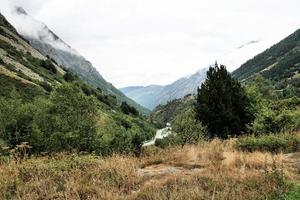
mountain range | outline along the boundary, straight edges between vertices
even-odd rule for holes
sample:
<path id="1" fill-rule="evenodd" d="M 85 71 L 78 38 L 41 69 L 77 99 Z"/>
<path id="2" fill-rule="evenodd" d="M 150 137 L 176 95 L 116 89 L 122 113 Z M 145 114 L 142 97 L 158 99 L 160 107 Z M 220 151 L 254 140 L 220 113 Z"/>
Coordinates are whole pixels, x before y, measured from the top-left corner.
<path id="1" fill-rule="evenodd" d="M 281 41 L 246 62 L 239 68 L 232 73 L 232 76 L 238 79 L 244 84 L 248 84 L 256 75 L 260 75 L 269 80 L 274 85 L 276 89 L 284 95 L 284 91 L 289 90 L 293 92 L 292 96 L 300 96 L 300 29 L 299 29 Z M 187 96 L 183 98 L 170 101 L 164 105 L 157 106 L 152 112 L 150 116 L 151 120 L 161 127 L 164 127 L 167 122 L 172 122 L 178 114 L 191 107 L 195 99 L 193 96 Z"/>
<path id="2" fill-rule="evenodd" d="M 92 64 L 81 55 L 69 45 L 67 44 L 61 39 L 51 30 L 43 23 L 35 19 L 29 15 L 27 13 L 22 7 L 15 7 L 12 13 L 13 19 L 19 23 L 15 23 L 16 30 L 29 42 L 31 46 L 38 50 L 39 52 L 53 60 L 59 65 L 75 73 L 85 82 L 90 84 L 96 88 L 100 88 L 104 93 L 116 96 L 119 102 L 126 101 L 130 105 L 135 107 L 140 112 L 144 114 L 148 114 L 149 110 L 138 104 L 131 99 L 124 95 L 121 91 L 116 88 L 110 83 L 105 80 Z M 23 31 L 29 29 L 31 31 Z M 11 22 L 14 24 L 14 21 Z"/>
<path id="3" fill-rule="evenodd" d="M 205 81 L 207 68 L 204 68 L 199 70 L 195 73 L 191 75 L 181 78 L 174 82 L 168 85 L 163 86 L 161 85 L 153 85 L 142 87 L 144 86 L 139 86 L 120 88 L 120 90 L 130 98 L 131 98 L 140 104 L 151 110 L 153 110 L 156 106 L 165 104 L 170 101 L 181 98 L 189 94 L 194 94 L 203 81 Z"/>
<path id="4" fill-rule="evenodd" d="M 277 90 L 282 90 L 289 86 L 294 87 L 300 89 L 300 28 L 293 33 L 279 42 L 253 58 L 249 60 L 231 74 L 236 78 L 243 82 L 247 82 L 248 81 L 257 74 L 261 75 L 265 78 L 270 80 L 275 86 Z"/>

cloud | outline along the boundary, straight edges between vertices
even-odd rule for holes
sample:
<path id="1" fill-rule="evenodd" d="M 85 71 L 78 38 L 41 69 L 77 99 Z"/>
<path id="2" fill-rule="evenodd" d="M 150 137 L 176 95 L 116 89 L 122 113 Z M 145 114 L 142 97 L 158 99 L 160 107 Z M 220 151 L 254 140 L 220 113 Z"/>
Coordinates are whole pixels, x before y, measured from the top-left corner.
<path id="1" fill-rule="evenodd" d="M 151 0 L 63 0 L 18 0 L 0 0 L 1 10 L 3 2 L 9 2 L 13 1 L 19 3 L 35 18 L 46 23 L 59 36 L 94 64 L 103 76 L 118 87 L 132 85 L 166 84 L 209 65 L 216 60 L 226 65 L 231 72 L 250 58 L 287 36 L 300 27 L 299 0 L 287 0 L 283 2 L 279 0 L 246 0 L 242 2 L 238 0 L 229 0 L 225 1 L 215 0 Z M 240 49 L 236 48 L 258 38 L 260 42 L 245 46 Z"/>
<path id="2" fill-rule="evenodd" d="M 17 30 L 20 34 L 39 40 L 51 45 L 52 47 L 78 55 L 78 53 L 73 49 L 65 43 L 50 30 L 48 28 L 45 24 L 35 19 L 29 15 L 27 13 L 22 7 L 15 6 L 11 6 L 7 15 L 6 15 L 9 20 L 12 24 Z"/>

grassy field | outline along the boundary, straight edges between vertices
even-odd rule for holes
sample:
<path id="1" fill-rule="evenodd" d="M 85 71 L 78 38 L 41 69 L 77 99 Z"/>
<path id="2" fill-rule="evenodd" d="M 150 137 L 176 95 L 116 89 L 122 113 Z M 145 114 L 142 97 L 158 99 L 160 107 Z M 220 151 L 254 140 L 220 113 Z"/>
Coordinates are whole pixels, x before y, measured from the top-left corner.
<path id="1" fill-rule="evenodd" d="M 237 150 L 235 144 L 236 140 L 215 140 L 209 142 L 202 142 L 197 145 L 164 149 L 150 147 L 144 150 L 141 157 L 114 155 L 106 158 L 90 155 L 61 154 L 39 157 L 32 157 L 25 159 L 21 159 L 10 157 L 0 157 L 0 199 L 24 199 L 28 200 L 37 199 L 138 199 L 144 200 L 159 199 L 226 199 L 230 200 L 239 199 L 299 199 L 299 168 L 300 153 L 285 154 L 279 153 L 274 154 L 258 151 L 248 152 Z"/>

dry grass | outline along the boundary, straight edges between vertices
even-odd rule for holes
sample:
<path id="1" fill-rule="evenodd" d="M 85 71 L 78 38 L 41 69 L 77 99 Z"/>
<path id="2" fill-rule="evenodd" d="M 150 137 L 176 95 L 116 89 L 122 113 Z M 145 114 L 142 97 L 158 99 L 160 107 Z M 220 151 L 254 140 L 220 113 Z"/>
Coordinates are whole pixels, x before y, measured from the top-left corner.
<path id="1" fill-rule="evenodd" d="M 288 175 L 294 173 L 285 166 L 283 154 L 272 155 L 268 153 L 256 152 L 251 153 L 241 152 L 234 149 L 233 140 L 225 141 L 215 140 L 209 143 L 204 141 L 195 146 L 187 146 L 183 148 L 172 148 L 163 150 L 152 147 L 145 150 L 141 158 L 116 155 L 106 158 L 102 158 L 94 156 L 82 156 L 61 154 L 50 157 L 31 158 L 17 164 L 13 161 L 3 157 L 0 164 L 0 199 L 103 199 L 213 199 L 265 199 L 272 194 L 283 192 L 288 188 L 282 174 Z"/>

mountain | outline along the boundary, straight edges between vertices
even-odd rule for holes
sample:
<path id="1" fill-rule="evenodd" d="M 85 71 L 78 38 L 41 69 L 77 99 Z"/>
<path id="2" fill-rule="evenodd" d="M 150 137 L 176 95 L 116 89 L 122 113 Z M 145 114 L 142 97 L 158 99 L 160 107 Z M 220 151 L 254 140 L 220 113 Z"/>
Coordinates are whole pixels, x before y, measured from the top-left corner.
<path id="1" fill-rule="evenodd" d="M 242 81 L 246 82 L 251 79 L 254 75 L 259 74 L 268 79 L 272 81 L 277 89 L 283 89 L 290 85 L 296 88 L 300 88 L 300 29 L 299 29 L 278 43 L 261 53 L 257 55 L 253 58 L 249 60 L 245 63 L 239 68 L 232 73 L 232 75 Z"/>
<path id="2" fill-rule="evenodd" d="M 37 152 L 40 152 L 40 144 L 44 143 L 43 150 L 52 145 L 52 141 L 57 141 L 58 146 L 54 151 L 66 150 L 72 145 L 77 148 L 79 144 L 95 139 L 101 155 L 119 151 L 121 153 L 132 151 L 134 146 L 152 138 L 155 133 L 155 128 L 148 122 L 144 116 L 138 114 L 134 108 L 125 103 L 119 104 L 114 97 L 108 95 L 86 83 L 77 76 L 57 65 L 55 61 L 50 59 L 31 46 L 29 42 L 17 33 L 16 29 L 6 20 L 4 16 L 0 13 L 0 149 L 5 146 L 13 146 L 27 141 Z M 91 145 L 84 149 L 95 148 Z M 64 141 L 64 146 L 60 143 Z M 92 132 L 95 136 L 91 137 Z M 0 151 L 1 156 L 4 152 Z"/>
<path id="3" fill-rule="evenodd" d="M 63 81 L 63 76 L 65 72 L 62 68 L 35 49 L 23 38 L 18 34 L 16 30 L 6 19 L 1 13 L 0 16 L 0 89 L 0 96 L 6 96 L 12 92 L 12 88 L 16 88 L 16 91 L 20 93 L 25 99 L 30 99 L 39 94 L 44 94 L 46 90 L 53 85 L 58 84 Z"/>
<path id="4" fill-rule="evenodd" d="M 242 66 L 232 73 L 232 76 L 247 84 L 253 78 L 258 74 L 259 74 L 268 79 L 273 83 L 278 90 L 284 90 L 288 87 L 292 87 L 295 89 L 292 96 L 296 96 L 300 94 L 300 29 L 295 32 L 278 43 L 241 65 Z M 167 122 L 172 122 L 179 113 L 191 107 L 194 100 L 193 96 L 186 96 L 186 97 L 168 102 L 167 104 L 158 106 L 154 109 L 150 115 L 151 120 L 159 126 L 164 127 Z M 251 41 L 245 45 L 257 43 L 257 41 Z M 244 45 L 239 48 L 243 48 Z"/>
<path id="5" fill-rule="evenodd" d="M 206 78 L 206 73 L 207 69 L 204 68 L 191 75 L 181 78 L 174 82 L 168 85 L 163 86 L 159 85 L 152 85 L 144 87 L 141 86 L 127 87 L 119 89 L 130 98 L 131 98 L 140 104 L 152 110 L 157 106 L 165 104 L 170 101 L 181 98 L 188 94 L 195 94 L 196 90 Z"/>
<path id="6" fill-rule="evenodd" d="M 12 23 L 14 23 L 18 32 L 35 48 L 41 52 L 45 56 L 47 56 L 55 61 L 59 65 L 75 73 L 85 82 L 90 84 L 96 88 L 100 88 L 104 93 L 113 95 L 117 98 L 119 102 L 126 101 L 129 105 L 133 106 L 139 110 L 142 114 L 148 114 L 149 110 L 141 106 L 126 96 L 103 78 L 93 65 L 82 56 L 75 50 L 61 39 L 43 23 L 32 18 L 24 9 L 20 7 L 16 7 L 12 14 Z"/>

